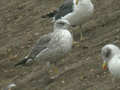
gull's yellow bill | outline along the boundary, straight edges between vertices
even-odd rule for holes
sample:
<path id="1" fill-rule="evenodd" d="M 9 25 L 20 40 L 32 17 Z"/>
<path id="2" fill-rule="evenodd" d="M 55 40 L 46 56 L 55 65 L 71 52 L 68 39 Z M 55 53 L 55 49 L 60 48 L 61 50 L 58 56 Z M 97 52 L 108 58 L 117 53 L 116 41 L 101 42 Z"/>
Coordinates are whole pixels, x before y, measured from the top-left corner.
<path id="1" fill-rule="evenodd" d="M 79 0 L 76 0 L 76 5 L 78 5 Z"/>
<path id="2" fill-rule="evenodd" d="M 106 70 L 107 68 L 107 62 L 105 60 L 104 63 L 102 65 L 103 70 Z"/>

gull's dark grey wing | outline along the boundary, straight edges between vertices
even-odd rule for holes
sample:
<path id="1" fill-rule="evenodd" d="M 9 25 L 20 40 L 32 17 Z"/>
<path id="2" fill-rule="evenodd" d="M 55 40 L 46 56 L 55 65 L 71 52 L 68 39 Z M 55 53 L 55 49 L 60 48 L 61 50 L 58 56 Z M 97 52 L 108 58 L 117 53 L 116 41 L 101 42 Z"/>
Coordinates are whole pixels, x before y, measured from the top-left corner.
<path id="1" fill-rule="evenodd" d="M 22 60 L 16 64 L 14 65 L 16 66 L 20 65 L 24 65 L 28 60 L 32 60 L 35 59 L 35 58 L 40 52 L 46 48 L 47 48 L 47 46 L 49 42 L 51 39 L 52 33 L 50 33 L 48 34 L 40 37 L 40 38 L 37 42 L 37 43 L 31 50 L 31 51 L 27 57 L 26 57 Z"/>
<path id="2" fill-rule="evenodd" d="M 42 16 L 42 18 L 51 17 L 49 18 L 54 17 L 55 17 L 55 21 L 56 20 L 60 18 L 73 11 L 73 0 L 65 0 L 64 2 L 60 7 L 53 11 L 48 13 L 48 14 Z"/>
<path id="3" fill-rule="evenodd" d="M 60 7 L 57 11 L 55 17 L 54 15 L 55 19 L 55 20 L 59 19 L 67 14 L 72 12 L 73 10 L 73 0 L 65 0 L 65 1 Z"/>

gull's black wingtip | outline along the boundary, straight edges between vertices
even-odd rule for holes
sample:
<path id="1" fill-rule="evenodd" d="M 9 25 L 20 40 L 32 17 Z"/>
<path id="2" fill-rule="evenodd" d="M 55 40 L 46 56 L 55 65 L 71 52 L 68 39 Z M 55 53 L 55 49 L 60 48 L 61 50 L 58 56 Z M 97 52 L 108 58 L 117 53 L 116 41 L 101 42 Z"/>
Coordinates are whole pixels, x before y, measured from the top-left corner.
<path id="1" fill-rule="evenodd" d="M 55 16 L 56 12 L 56 10 L 55 10 L 53 11 L 52 11 L 46 14 L 41 16 L 41 18 L 51 18 Z"/>

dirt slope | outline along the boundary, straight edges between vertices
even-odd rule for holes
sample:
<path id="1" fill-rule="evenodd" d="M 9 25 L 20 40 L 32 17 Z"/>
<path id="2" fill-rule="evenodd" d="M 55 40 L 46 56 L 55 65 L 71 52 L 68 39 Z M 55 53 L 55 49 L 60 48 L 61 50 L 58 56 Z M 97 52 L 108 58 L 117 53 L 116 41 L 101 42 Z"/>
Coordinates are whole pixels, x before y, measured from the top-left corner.
<path id="1" fill-rule="evenodd" d="M 0 3 L 0 88 L 4 87 L 5 86 L 9 83 L 14 82 L 18 83 L 18 88 L 15 90 L 72 90 L 119 90 L 120 86 L 120 84 L 116 82 L 112 82 L 112 77 L 109 73 L 108 71 L 104 72 L 101 67 L 102 61 L 100 55 L 100 49 L 106 44 L 111 43 L 115 43 L 115 44 L 120 46 L 120 0 L 92 0 L 95 6 L 95 12 L 91 20 L 85 24 L 83 26 L 83 30 L 82 30 L 85 38 L 87 38 L 85 40 L 80 42 L 80 46 L 77 46 L 73 47 L 72 51 L 62 60 L 58 63 L 59 73 L 63 73 L 58 77 L 52 81 L 49 79 L 50 75 L 49 76 L 43 64 L 38 66 L 38 64 L 35 64 L 31 66 L 27 66 L 15 68 L 13 65 L 26 55 L 39 37 L 44 34 L 49 32 L 52 31 L 52 26 L 51 19 L 42 19 L 40 15 L 44 15 L 46 12 L 50 11 L 59 6 L 62 1 L 56 0 L 1 0 Z M 81 28 L 74 28 L 73 31 L 75 40 L 79 40 L 80 34 L 79 35 L 80 29 Z"/>

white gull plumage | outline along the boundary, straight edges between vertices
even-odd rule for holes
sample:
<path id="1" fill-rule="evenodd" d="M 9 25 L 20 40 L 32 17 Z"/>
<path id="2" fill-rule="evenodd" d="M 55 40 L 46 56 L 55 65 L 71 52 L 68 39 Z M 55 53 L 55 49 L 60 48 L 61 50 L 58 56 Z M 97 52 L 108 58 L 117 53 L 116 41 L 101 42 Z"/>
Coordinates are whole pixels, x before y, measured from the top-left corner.
<path id="1" fill-rule="evenodd" d="M 72 12 L 68 14 L 61 18 L 69 21 L 71 25 L 80 25 L 84 23 L 89 20 L 89 19 L 92 15 L 94 10 L 93 4 L 92 4 L 91 0 L 78 0 L 78 4 L 77 5 L 77 0 L 73 0 L 73 5 L 74 3 L 73 8 L 73 12 Z"/>
<path id="2" fill-rule="evenodd" d="M 55 22 L 57 20 L 60 19 L 64 19 L 69 21 L 71 25 L 80 25 L 87 21 L 92 15 L 94 11 L 94 7 L 91 1 L 92 0 L 65 0 L 63 4 L 57 9 L 53 12 L 51 12 L 47 14 L 42 16 L 42 17 L 46 18 L 44 17 L 53 17 Z"/>

